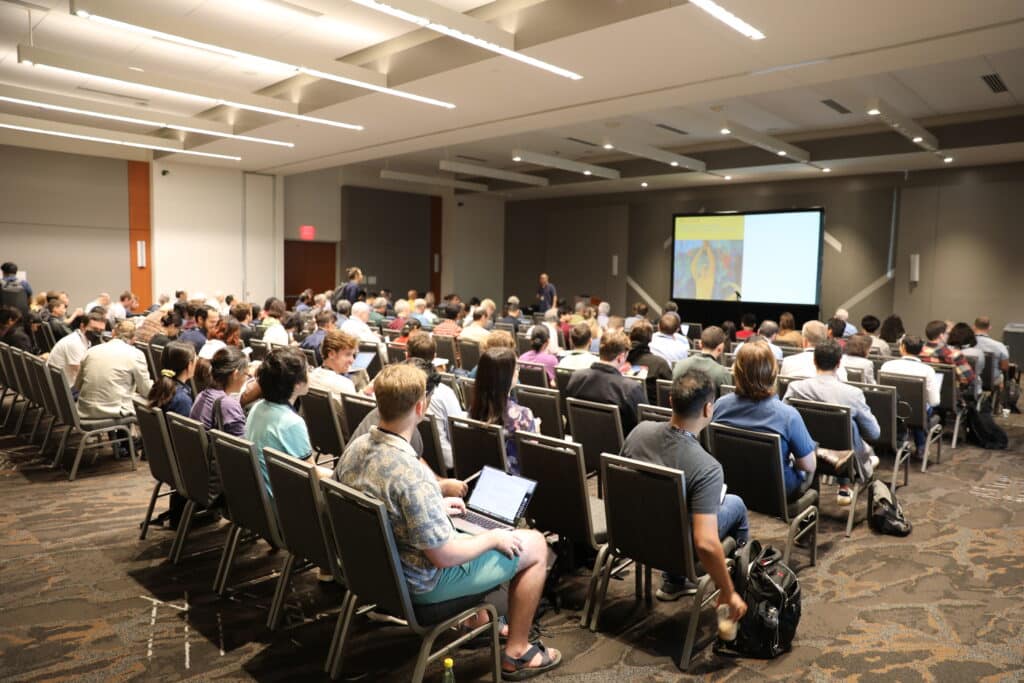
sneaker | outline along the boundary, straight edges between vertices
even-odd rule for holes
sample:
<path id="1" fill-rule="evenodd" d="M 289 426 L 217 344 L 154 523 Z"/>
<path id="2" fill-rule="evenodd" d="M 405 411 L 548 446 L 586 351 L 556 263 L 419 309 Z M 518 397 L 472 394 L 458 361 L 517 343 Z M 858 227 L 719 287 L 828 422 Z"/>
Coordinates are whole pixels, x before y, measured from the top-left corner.
<path id="1" fill-rule="evenodd" d="M 665 580 L 662 585 L 656 592 L 657 599 L 663 601 L 674 601 L 683 596 L 696 594 L 697 586 L 686 578 L 683 583 L 679 584 Z"/>
<path id="2" fill-rule="evenodd" d="M 322 583 L 334 583 L 334 577 L 332 573 L 328 571 L 325 571 L 321 568 L 317 568 L 317 580 Z"/>
<path id="3" fill-rule="evenodd" d="M 836 501 L 839 506 L 850 506 L 852 499 L 852 494 L 848 486 L 842 487 L 837 490 L 837 496 Z"/>
<path id="4" fill-rule="evenodd" d="M 880 465 L 880 460 L 878 456 L 872 453 L 869 458 L 869 464 L 872 471 Z"/>

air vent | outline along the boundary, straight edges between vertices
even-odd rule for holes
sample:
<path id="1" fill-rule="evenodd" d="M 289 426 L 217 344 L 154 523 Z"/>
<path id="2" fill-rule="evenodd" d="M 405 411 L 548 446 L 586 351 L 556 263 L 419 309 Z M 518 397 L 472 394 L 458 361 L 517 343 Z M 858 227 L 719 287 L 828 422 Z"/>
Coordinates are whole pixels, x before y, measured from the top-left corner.
<path id="1" fill-rule="evenodd" d="M 848 114 L 852 112 L 850 110 L 835 100 L 833 99 L 826 99 L 821 101 L 821 103 L 840 114 Z"/>
<path id="2" fill-rule="evenodd" d="M 680 135 L 688 135 L 688 132 L 663 123 L 659 123 L 655 126 L 657 127 L 670 132 Z"/>
<path id="3" fill-rule="evenodd" d="M 982 79 L 994 93 L 1001 93 L 1008 92 L 1008 89 L 998 73 L 991 73 L 993 74 L 981 75 Z"/>
<path id="4" fill-rule="evenodd" d="M 149 104 L 149 100 L 135 96 L 126 95 L 98 89 L 83 86 L 79 86 L 75 89 L 85 92 L 131 101 L 144 106 Z"/>
<path id="5" fill-rule="evenodd" d="M 462 154 L 457 154 L 455 158 L 481 163 L 486 163 L 486 160 L 481 158 Z"/>
<path id="6" fill-rule="evenodd" d="M 599 147 L 596 143 L 573 137 L 566 137 L 565 139 L 576 143 L 591 147 Z"/>

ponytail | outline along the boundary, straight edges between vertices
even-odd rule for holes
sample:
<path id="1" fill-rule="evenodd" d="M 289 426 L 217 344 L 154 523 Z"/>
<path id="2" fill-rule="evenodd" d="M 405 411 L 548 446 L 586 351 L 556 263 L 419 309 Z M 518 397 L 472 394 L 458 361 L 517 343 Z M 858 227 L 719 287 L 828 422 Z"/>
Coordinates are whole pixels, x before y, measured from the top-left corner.
<path id="1" fill-rule="evenodd" d="M 549 340 L 550 336 L 547 327 L 543 325 L 535 325 L 530 332 L 530 341 L 531 347 L 534 352 L 539 352 Z"/>
<path id="2" fill-rule="evenodd" d="M 164 348 L 162 356 L 162 369 L 160 375 L 153 384 L 148 396 L 150 407 L 159 408 L 164 408 L 175 395 L 177 387 L 175 379 L 182 373 L 186 371 L 196 356 L 195 350 L 192 344 L 186 342 L 172 341 Z"/>

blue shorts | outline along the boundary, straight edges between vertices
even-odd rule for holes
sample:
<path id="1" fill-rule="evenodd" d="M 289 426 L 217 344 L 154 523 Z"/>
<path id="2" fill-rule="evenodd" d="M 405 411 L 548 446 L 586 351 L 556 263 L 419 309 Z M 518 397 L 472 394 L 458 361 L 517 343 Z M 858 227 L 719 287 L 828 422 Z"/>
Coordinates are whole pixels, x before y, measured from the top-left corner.
<path id="1" fill-rule="evenodd" d="M 491 550 L 467 563 L 447 568 L 442 570 L 437 584 L 430 592 L 411 595 L 412 602 L 418 604 L 434 604 L 462 597 L 486 593 L 503 583 L 511 580 L 517 573 L 519 556 L 510 558 L 496 550 Z"/>

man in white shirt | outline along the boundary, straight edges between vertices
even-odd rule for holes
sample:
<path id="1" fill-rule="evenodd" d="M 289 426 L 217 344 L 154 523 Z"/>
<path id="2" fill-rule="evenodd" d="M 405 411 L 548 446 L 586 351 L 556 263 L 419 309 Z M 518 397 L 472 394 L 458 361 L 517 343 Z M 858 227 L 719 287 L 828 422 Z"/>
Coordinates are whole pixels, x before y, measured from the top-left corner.
<path id="1" fill-rule="evenodd" d="M 102 307 L 105 311 L 110 305 L 110 294 L 103 292 L 98 295 L 97 298 L 89 302 L 83 309 L 84 313 L 88 313 L 93 309 L 97 307 Z"/>
<path id="2" fill-rule="evenodd" d="M 573 349 L 559 361 L 557 367 L 573 370 L 577 370 L 591 367 L 599 358 L 589 350 L 592 338 L 590 327 L 585 321 L 573 326 L 570 331 L 570 342 Z"/>
<path id="3" fill-rule="evenodd" d="M 286 346 L 290 345 L 290 338 L 288 332 L 282 322 L 286 312 L 285 304 L 279 300 L 275 299 L 264 311 L 266 315 L 262 323 L 265 329 L 262 339 L 269 348 L 273 346 Z"/>
<path id="4" fill-rule="evenodd" d="M 146 397 L 152 385 L 145 356 L 142 351 L 132 346 L 136 329 L 131 321 L 123 321 L 114 328 L 113 337 L 109 342 L 92 346 L 82 360 L 75 386 L 78 390 L 77 410 L 81 419 L 101 419 L 127 417 L 135 414 L 133 399 L 135 395 Z"/>
<path id="5" fill-rule="evenodd" d="M 928 363 L 923 362 L 919 356 L 924 345 L 923 339 L 912 335 L 905 335 L 900 346 L 901 358 L 884 362 L 878 373 L 888 373 L 925 378 L 926 398 L 928 414 L 932 415 L 932 409 L 940 403 L 940 379 Z M 924 451 L 926 435 L 925 431 L 915 427 L 912 431 L 917 448 L 919 458 Z"/>
<path id="6" fill-rule="evenodd" d="M 75 331 L 61 338 L 54 346 L 47 360 L 47 364 L 63 371 L 71 387 L 75 385 L 82 361 L 91 345 L 102 342 L 102 334 L 106 327 L 106 319 L 101 312 L 96 311 L 86 315 L 80 315 L 74 320 Z"/>
<path id="7" fill-rule="evenodd" d="M 387 359 L 386 347 L 377 334 L 372 331 L 368 324 L 371 308 L 366 302 L 358 301 L 352 305 L 351 315 L 340 328 L 344 332 L 355 337 L 361 341 L 372 342 L 377 344 L 382 363 L 386 363 Z"/>
<path id="8" fill-rule="evenodd" d="M 108 311 L 108 316 L 112 325 L 116 325 L 120 321 L 125 320 L 138 301 L 134 294 L 130 291 L 126 290 L 121 295 L 119 301 L 110 305 Z"/>
<path id="9" fill-rule="evenodd" d="M 453 390 L 443 383 L 439 383 L 431 394 L 427 413 L 436 418 L 442 455 L 445 465 L 449 469 L 453 468 L 453 461 L 450 440 L 449 417 L 465 417 L 466 413 L 462 408 Z M 407 342 L 407 350 L 408 358 L 420 358 L 428 363 L 432 363 L 436 354 L 436 344 L 431 336 L 424 332 L 413 332 Z"/>
<path id="10" fill-rule="evenodd" d="M 781 362 L 785 359 L 782 349 L 774 343 L 779 330 L 778 324 L 770 320 L 765 320 L 760 325 L 756 335 L 767 341 L 777 361 Z M 734 348 L 733 353 L 738 353 L 739 349 L 742 348 L 744 341 Z M 752 336 L 748 341 L 754 338 Z"/>
<path id="11" fill-rule="evenodd" d="M 789 356 L 784 358 L 779 374 L 782 377 L 789 377 L 801 379 L 815 377 L 818 371 L 814 363 L 814 348 L 827 338 L 827 328 L 821 321 L 813 320 L 805 323 L 802 328 L 802 334 L 803 352 Z M 840 381 L 847 382 L 847 376 L 844 368 L 840 366 L 836 373 Z"/>
<path id="12" fill-rule="evenodd" d="M 487 328 L 490 322 L 490 313 L 483 303 L 473 311 L 473 322 L 465 327 L 459 338 L 478 342 L 482 344 L 484 340 L 486 340 L 490 333 Z"/>
<path id="13" fill-rule="evenodd" d="M 358 349 L 358 339 L 344 332 L 332 329 L 326 332 L 320 347 L 320 353 L 323 360 L 321 366 L 311 369 L 308 374 L 310 387 L 328 392 L 336 403 L 336 410 L 342 415 L 341 394 L 357 394 L 356 389 L 352 380 L 346 376 L 351 367 Z"/>
<path id="14" fill-rule="evenodd" d="M 671 368 L 675 362 L 687 359 L 690 347 L 688 340 L 677 335 L 681 324 L 679 316 L 673 312 L 665 312 L 658 321 L 658 331 L 653 335 L 649 346 L 652 353 L 665 359 Z"/>

